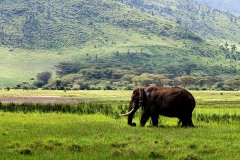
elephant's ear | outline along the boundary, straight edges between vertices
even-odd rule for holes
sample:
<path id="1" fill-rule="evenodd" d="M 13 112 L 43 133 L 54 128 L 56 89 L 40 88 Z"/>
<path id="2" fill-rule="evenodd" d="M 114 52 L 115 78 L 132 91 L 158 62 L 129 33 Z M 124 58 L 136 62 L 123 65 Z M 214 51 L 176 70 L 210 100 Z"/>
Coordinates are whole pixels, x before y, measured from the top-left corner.
<path id="1" fill-rule="evenodd" d="M 142 98 L 143 97 L 146 97 L 148 92 L 147 89 L 148 88 L 140 88 L 139 91 L 139 93 L 141 93 Z M 139 95 L 140 95 L 141 94 L 139 94 Z"/>
<path id="2" fill-rule="evenodd" d="M 138 99 L 139 97 L 139 88 L 138 88 L 134 90 L 132 94 L 132 99 Z"/>

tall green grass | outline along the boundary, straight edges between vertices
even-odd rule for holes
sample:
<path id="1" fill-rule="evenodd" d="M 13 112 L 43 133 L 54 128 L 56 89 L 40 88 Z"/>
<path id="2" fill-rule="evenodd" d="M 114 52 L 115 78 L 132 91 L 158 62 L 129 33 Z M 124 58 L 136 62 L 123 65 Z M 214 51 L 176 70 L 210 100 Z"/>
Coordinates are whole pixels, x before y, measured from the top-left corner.
<path id="1" fill-rule="evenodd" d="M 107 102 L 96 101 L 98 102 L 83 102 L 75 104 L 59 103 L 0 103 L 0 111 L 7 112 L 20 113 L 18 112 L 25 113 L 53 113 L 51 112 L 58 113 L 68 113 L 86 115 L 100 114 L 108 116 L 112 116 L 116 118 L 120 118 L 119 114 L 124 113 L 128 111 L 128 103 L 126 102 L 117 103 L 114 101 L 117 104 L 111 104 L 110 102 L 106 103 Z M 225 122 L 229 123 L 235 121 L 240 122 L 240 108 L 233 108 L 229 107 L 229 108 L 224 107 L 220 108 L 211 108 L 196 108 L 193 113 L 193 117 L 196 121 L 213 122 Z M 141 113 L 141 109 L 135 115 L 139 120 Z M 162 122 L 164 118 L 161 117 L 158 121 Z"/>
<path id="2" fill-rule="evenodd" d="M 94 114 L 98 113 L 106 115 L 117 115 L 120 113 L 126 112 L 128 110 L 128 106 L 126 105 L 121 105 L 119 104 L 118 106 L 104 103 L 100 102 L 92 102 L 88 103 L 82 102 L 77 104 L 53 103 L 1 103 L 0 101 L 0 110 L 4 111 L 5 112 L 12 112 L 16 113 L 20 112 L 27 113 L 35 113 L 33 112 L 40 113 L 49 113 L 53 112 L 58 113 L 65 113 L 86 114 Z"/>

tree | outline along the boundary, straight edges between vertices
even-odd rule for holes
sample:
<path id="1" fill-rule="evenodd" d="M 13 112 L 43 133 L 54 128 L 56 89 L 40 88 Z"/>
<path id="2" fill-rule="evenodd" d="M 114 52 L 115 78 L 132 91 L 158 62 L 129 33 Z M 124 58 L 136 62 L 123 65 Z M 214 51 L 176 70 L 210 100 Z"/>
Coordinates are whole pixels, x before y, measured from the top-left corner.
<path id="1" fill-rule="evenodd" d="M 168 74 L 171 74 L 175 76 L 180 76 L 184 74 L 184 71 L 181 66 L 171 66 L 171 65 L 165 68 L 165 69 Z"/>
<path id="2" fill-rule="evenodd" d="M 121 81 L 129 81 L 127 82 L 132 83 L 132 79 L 136 76 L 133 74 L 125 74 L 121 79 Z"/>
<path id="3" fill-rule="evenodd" d="M 35 86 L 38 88 L 41 88 L 46 84 L 42 81 L 34 81 L 33 84 Z"/>
<path id="4" fill-rule="evenodd" d="M 5 90 L 10 91 L 11 88 L 10 87 L 6 87 Z"/>
<path id="5" fill-rule="evenodd" d="M 235 44 L 234 44 L 230 46 L 232 47 L 231 48 L 232 52 L 235 52 L 237 48 Z"/>
<path id="6" fill-rule="evenodd" d="M 152 84 L 159 86 L 163 86 L 163 81 L 161 80 L 166 79 L 165 77 L 159 74 L 155 74 L 143 73 L 142 75 L 134 77 L 132 80 L 139 86 L 150 86 Z"/>
<path id="7" fill-rule="evenodd" d="M 74 83 L 76 83 L 76 85 L 78 85 L 80 90 L 90 90 L 90 86 L 88 82 L 82 80 L 78 80 Z"/>
<path id="8" fill-rule="evenodd" d="M 196 80 L 194 77 L 190 76 L 181 76 L 183 77 L 178 77 L 179 80 L 181 85 L 185 88 L 186 88 L 190 85 L 195 84 Z"/>
<path id="9" fill-rule="evenodd" d="M 213 85 L 217 82 L 217 79 L 212 76 L 208 76 L 206 77 L 206 81 L 209 91 Z"/>
<path id="10" fill-rule="evenodd" d="M 77 63 L 65 62 L 60 62 L 59 64 L 55 66 L 57 70 L 56 69 L 56 74 L 60 77 L 61 77 L 68 74 L 76 73 L 80 71 L 80 65 L 76 64 Z"/>
<path id="11" fill-rule="evenodd" d="M 168 78 L 164 78 L 160 79 L 160 80 L 163 85 L 163 86 L 172 85 L 173 82 L 174 81 Z"/>
<path id="12" fill-rule="evenodd" d="M 23 82 L 21 85 L 21 87 L 23 90 L 27 90 L 31 89 L 31 85 L 27 82 Z"/>
<path id="13" fill-rule="evenodd" d="M 226 41 L 225 46 L 226 51 L 227 50 L 229 45 Z"/>
<path id="14" fill-rule="evenodd" d="M 152 79 L 148 77 L 144 76 L 140 75 L 142 76 L 137 76 L 133 78 L 133 80 L 135 83 L 135 85 L 140 86 L 149 86 L 149 85 L 154 83 Z"/>
<path id="15" fill-rule="evenodd" d="M 41 81 L 45 84 L 47 84 L 49 79 L 52 77 L 52 73 L 47 71 L 39 73 L 38 72 L 37 77 L 38 81 Z"/>
<path id="16" fill-rule="evenodd" d="M 240 78 L 236 78 L 229 80 L 227 83 L 227 85 L 231 87 L 232 88 L 234 89 L 232 90 L 240 90 Z"/>
<path id="17" fill-rule="evenodd" d="M 195 68 L 196 70 L 197 65 L 193 63 L 189 64 L 187 64 L 183 66 L 183 70 L 185 71 L 187 75 L 191 75 L 192 72 Z"/>
<path id="18" fill-rule="evenodd" d="M 207 80 L 208 79 L 204 78 L 201 77 L 197 79 L 197 85 L 200 87 L 202 87 L 207 84 Z"/>
<path id="19" fill-rule="evenodd" d="M 173 81 L 174 87 L 178 87 L 180 84 L 180 80 L 177 78 L 176 77 Z"/>

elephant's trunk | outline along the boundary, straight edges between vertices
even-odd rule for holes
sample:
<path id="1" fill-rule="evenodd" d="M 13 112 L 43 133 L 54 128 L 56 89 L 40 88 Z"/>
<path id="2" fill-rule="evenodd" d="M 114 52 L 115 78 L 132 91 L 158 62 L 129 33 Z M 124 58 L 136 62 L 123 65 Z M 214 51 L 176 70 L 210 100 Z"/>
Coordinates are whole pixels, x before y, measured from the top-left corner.
<path id="1" fill-rule="evenodd" d="M 137 124 L 132 122 L 134 115 L 135 112 L 142 106 L 143 102 L 143 93 L 142 89 L 135 89 L 133 92 L 132 98 L 130 102 L 129 111 L 128 113 L 124 114 L 121 115 L 124 116 L 128 116 L 128 125 L 133 126 L 137 126 L 135 125 Z"/>
<path id="2" fill-rule="evenodd" d="M 128 125 L 133 126 L 137 126 L 135 125 L 137 124 L 132 122 L 134 115 L 138 108 L 134 107 L 133 107 L 130 111 L 128 115 Z"/>
<path id="3" fill-rule="evenodd" d="M 132 122 L 134 114 L 136 111 L 136 109 L 133 113 L 128 115 L 128 125 L 133 126 L 137 126 L 135 125 L 137 124 Z"/>

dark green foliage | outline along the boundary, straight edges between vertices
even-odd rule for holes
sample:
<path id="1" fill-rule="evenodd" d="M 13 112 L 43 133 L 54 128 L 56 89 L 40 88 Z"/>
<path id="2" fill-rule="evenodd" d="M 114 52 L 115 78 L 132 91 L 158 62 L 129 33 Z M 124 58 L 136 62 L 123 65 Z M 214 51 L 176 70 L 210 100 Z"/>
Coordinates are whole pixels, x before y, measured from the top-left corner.
<path id="1" fill-rule="evenodd" d="M 196 117 L 197 121 L 201 121 L 209 123 L 210 122 L 226 122 L 228 123 L 232 121 L 240 121 L 240 115 L 236 114 L 230 114 L 226 113 L 222 115 L 216 114 L 197 114 Z"/>
<path id="2" fill-rule="evenodd" d="M 227 83 L 227 85 L 234 89 L 235 90 L 239 90 L 240 88 L 240 78 L 236 78 L 229 80 Z"/>
<path id="3" fill-rule="evenodd" d="M 82 146 L 81 146 L 77 144 L 73 144 L 68 147 L 70 151 L 75 152 L 81 152 L 82 150 Z"/>
<path id="4" fill-rule="evenodd" d="M 155 152 L 151 152 L 149 155 L 149 158 L 154 159 L 164 159 L 166 157 L 163 155 Z"/>
<path id="5" fill-rule="evenodd" d="M 47 84 L 49 79 L 52 77 L 52 73 L 50 72 L 45 71 L 45 72 L 38 73 L 37 76 L 38 81 L 41 81 L 45 83 L 43 84 Z"/>
<path id="6" fill-rule="evenodd" d="M 32 154 L 32 150 L 28 148 L 22 148 L 24 149 L 20 149 L 19 153 L 24 155 L 28 155 Z"/>
<path id="7" fill-rule="evenodd" d="M 62 77 L 62 76 L 74 73 L 77 73 L 80 69 L 80 65 L 74 63 L 68 62 L 62 62 L 60 63 L 55 66 L 56 70 L 56 74 L 60 77 Z"/>
<path id="8" fill-rule="evenodd" d="M 33 84 L 35 86 L 38 88 L 42 88 L 45 84 L 46 86 L 46 83 L 42 81 L 34 81 Z"/>
<path id="9" fill-rule="evenodd" d="M 198 156 L 191 154 L 190 154 L 185 157 L 180 158 L 180 160 L 201 160 L 203 159 Z"/>
<path id="10" fill-rule="evenodd" d="M 110 145 L 112 146 L 110 147 L 115 148 L 123 148 L 127 146 L 127 143 L 115 143 Z"/>
<path id="11" fill-rule="evenodd" d="M 36 86 L 40 85 L 38 86 L 44 85 L 44 82 L 38 81 L 34 82 L 35 85 L 34 86 L 27 82 L 22 82 L 21 84 L 17 84 L 13 89 L 17 89 L 30 90 L 35 90 L 36 88 Z"/>

